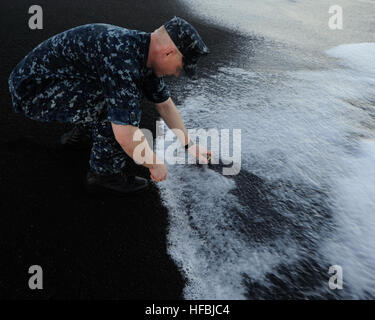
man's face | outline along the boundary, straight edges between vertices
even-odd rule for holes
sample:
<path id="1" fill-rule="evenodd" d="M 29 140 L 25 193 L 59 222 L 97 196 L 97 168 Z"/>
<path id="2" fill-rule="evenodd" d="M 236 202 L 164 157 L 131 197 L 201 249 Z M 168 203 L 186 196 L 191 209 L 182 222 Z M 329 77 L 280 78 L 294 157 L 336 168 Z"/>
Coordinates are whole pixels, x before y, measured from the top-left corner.
<path id="1" fill-rule="evenodd" d="M 183 69 L 183 61 L 181 52 L 177 49 L 167 49 L 161 53 L 158 57 L 156 65 L 154 68 L 154 72 L 157 77 L 172 76 L 179 77 Z"/>

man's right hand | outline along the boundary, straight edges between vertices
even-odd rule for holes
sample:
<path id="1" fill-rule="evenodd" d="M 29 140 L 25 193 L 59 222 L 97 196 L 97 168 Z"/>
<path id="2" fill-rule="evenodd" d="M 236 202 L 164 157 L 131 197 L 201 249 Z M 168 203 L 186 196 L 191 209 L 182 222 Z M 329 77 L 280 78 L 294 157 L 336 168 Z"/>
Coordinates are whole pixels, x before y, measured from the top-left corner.
<path id="1" fill-rule="evenodd" d="M 165 164 L 161 163 L 158 159 L 156 155 L 150 148 L 146 140 L 144 147 L 148 150 L 143 151 L 145 156 L 139 151 L 136 156 L 134 152 L 137 146 L 145 140 L 144 134 L 142 132 L 139 128 L 131 125 L 119 125 L 111 122 L 115 138 L 127 155 L 133 159 L 137 163 L 149 168 L 151 174 L 150 175 L 153 181 L 158 182 L 165 180 L 167 177 L 168 170 Z M 137 139 L 134 139 L 134 135 L 137 133 L 139 134 Z"/>
<path id="2" fill-rule="evenodd" d="M 158 182 L 166 180 L 168 172 L 168 169 L 166 165 L 164 164 L 156 164 L 151 168 L 149 169 L 151 174 L 150 176 L 153 181 Z"/>

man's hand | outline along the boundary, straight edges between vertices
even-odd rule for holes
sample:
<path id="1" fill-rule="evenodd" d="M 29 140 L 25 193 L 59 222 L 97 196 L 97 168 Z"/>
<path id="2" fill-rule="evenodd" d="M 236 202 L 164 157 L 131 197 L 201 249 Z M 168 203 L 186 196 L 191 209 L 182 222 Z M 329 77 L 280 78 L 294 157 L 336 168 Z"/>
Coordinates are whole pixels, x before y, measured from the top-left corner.
<path id="1" fill-rule="evenodd" d="M 208 164 L 211 159 L 212 155 L 212 153 L 211 152 L 206 150 L 207 149 L 203 147 L 198 145 L 199 144 L 193 144 L 188 150 L 190 154 L 196 158 L 199 162 L 201 164 Z"/>
<path id="2" fill-rule="evenodd" d="M 151 168 L 149 169 L 151 174 L 150 175 L 151 179 L 155 182 L 159 182 L 167 179 L 168 169 L 166 165 L 164 164 L 156 164 Z"/>
<path id="3" fill-rule="evenodd" d="M 150 176 L 153 181 L 158 182 L 165 180 L 167 177 L 168 170 L 166 165 L 160 162 L 156 155 L 150 148 L 147 142 L 142 146 L 146 149 L 144 151 L 144 155 L 141 160 L 138 155 L 133 154 L 136 147 L 146 139 L 143 134 L 138 128 L 130 125 L 119 125 L 112 123 L 113 130 L 116 140 L 121 146 L 128 156 L 130 156 L 137 163 L 141 164 L 146 167 L 150 170 Z M 139 137 L 144 139 L 138 139 L 134 140 L 134 135 L 139 132 Z"/>

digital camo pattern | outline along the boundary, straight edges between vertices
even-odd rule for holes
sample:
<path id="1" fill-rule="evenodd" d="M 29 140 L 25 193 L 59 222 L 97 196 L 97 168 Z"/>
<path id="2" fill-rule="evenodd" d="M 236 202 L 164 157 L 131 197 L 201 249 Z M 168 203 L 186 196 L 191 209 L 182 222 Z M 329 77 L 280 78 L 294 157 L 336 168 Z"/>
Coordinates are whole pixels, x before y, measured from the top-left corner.
<path id="1" fill-rule="evenodd" d="M 22 113 L 33 120 L 68 122 L 90 126 L 93 130 L 93 146 L 90 163 L 96 172 L 117 172 L 122 167 L 127 156 L 114 139 L 110 123 L 138 126 L 141 118 L 141 101 L 144 96 L 157 104 L 169 99 L 170 93 L 162 78 L 157 78 L 150 69 L 146 66 L 150 41 L 150 33 L 129 29 L 107 24 L 96 23 L 76 27 L 58 34 L 42 42 L 19 62 L 10 75 L 8 82 L 14 111 Z"/>
<path id="2" fill-rule="evenodd" d="M 117 142 L 114 136 L 110 121 L 106 119 L 96 124 L 91 128 L 92 140 L 93 145 L 92 145 L 89 164 L 90 164 L 91 170 L 97 174 L 106 175 L 110 175 L 120 173 L 129 159 L 129 156 L 124 152 L 122 148 Z"/>
<path id="3" fill-rule="evenodd" d="M 208 48 L 203 41 L 201 37 L 195 28 L 189 23 L 185 20 L 179 17 L 175 17 L 165 23 L 164 26 L 173 42 L 183 55 L 183 62 L 184 70 L 189 77 L 196 75 L 197 63 L 199 57 L 206 55 L 210 52 Z"/>
<path id="4" fill-rule="evenodd" d="M 157 78 L 146 65 L 151 34 L 106 24 L 88 24 L 65 31 L 50 38 L 40 44 L 18 63 L 9 77 L 9 89 L 11 94 L 14 110 L 36 120 L 47 121 L 57 120 L 63 122 L 82 123 L 95 121 L 105 113 L 108 120 L 118 124 L 126 124 L 139 125 L 141 115 L 140 104 L 144 94 L 153 102 L 163 102 L 171 95 L 162 78 Z"/>

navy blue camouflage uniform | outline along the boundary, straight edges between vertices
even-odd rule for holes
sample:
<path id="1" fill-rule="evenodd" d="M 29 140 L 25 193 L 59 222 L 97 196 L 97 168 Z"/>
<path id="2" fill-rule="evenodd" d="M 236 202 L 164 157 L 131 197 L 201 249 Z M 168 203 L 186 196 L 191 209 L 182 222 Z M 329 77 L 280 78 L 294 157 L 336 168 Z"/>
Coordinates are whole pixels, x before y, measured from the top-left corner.
<path id="1" fill-rule="evenodd" d="M 156 77 L 151 69 L 147 68 L 147 62 L 151 33 L 128 29 L 108 24 L 96 23 L 76 27 L 55 35 L 41 43 L 19 62 L 10 75 L 8 83 L 14 111 L 21 113 L 34 120 L 68 122 L 91 129 L 93 143 L 90 159 L 90 167 L 97 174 L 115 174 L 121 172 L 128 157 L 116 140 L 110 123 L 138 126 L 141 118 L 141 101 L 144 96 L 154 103 L 164 102 L 170 97 L 170 93 L 162 78 Z"/>

